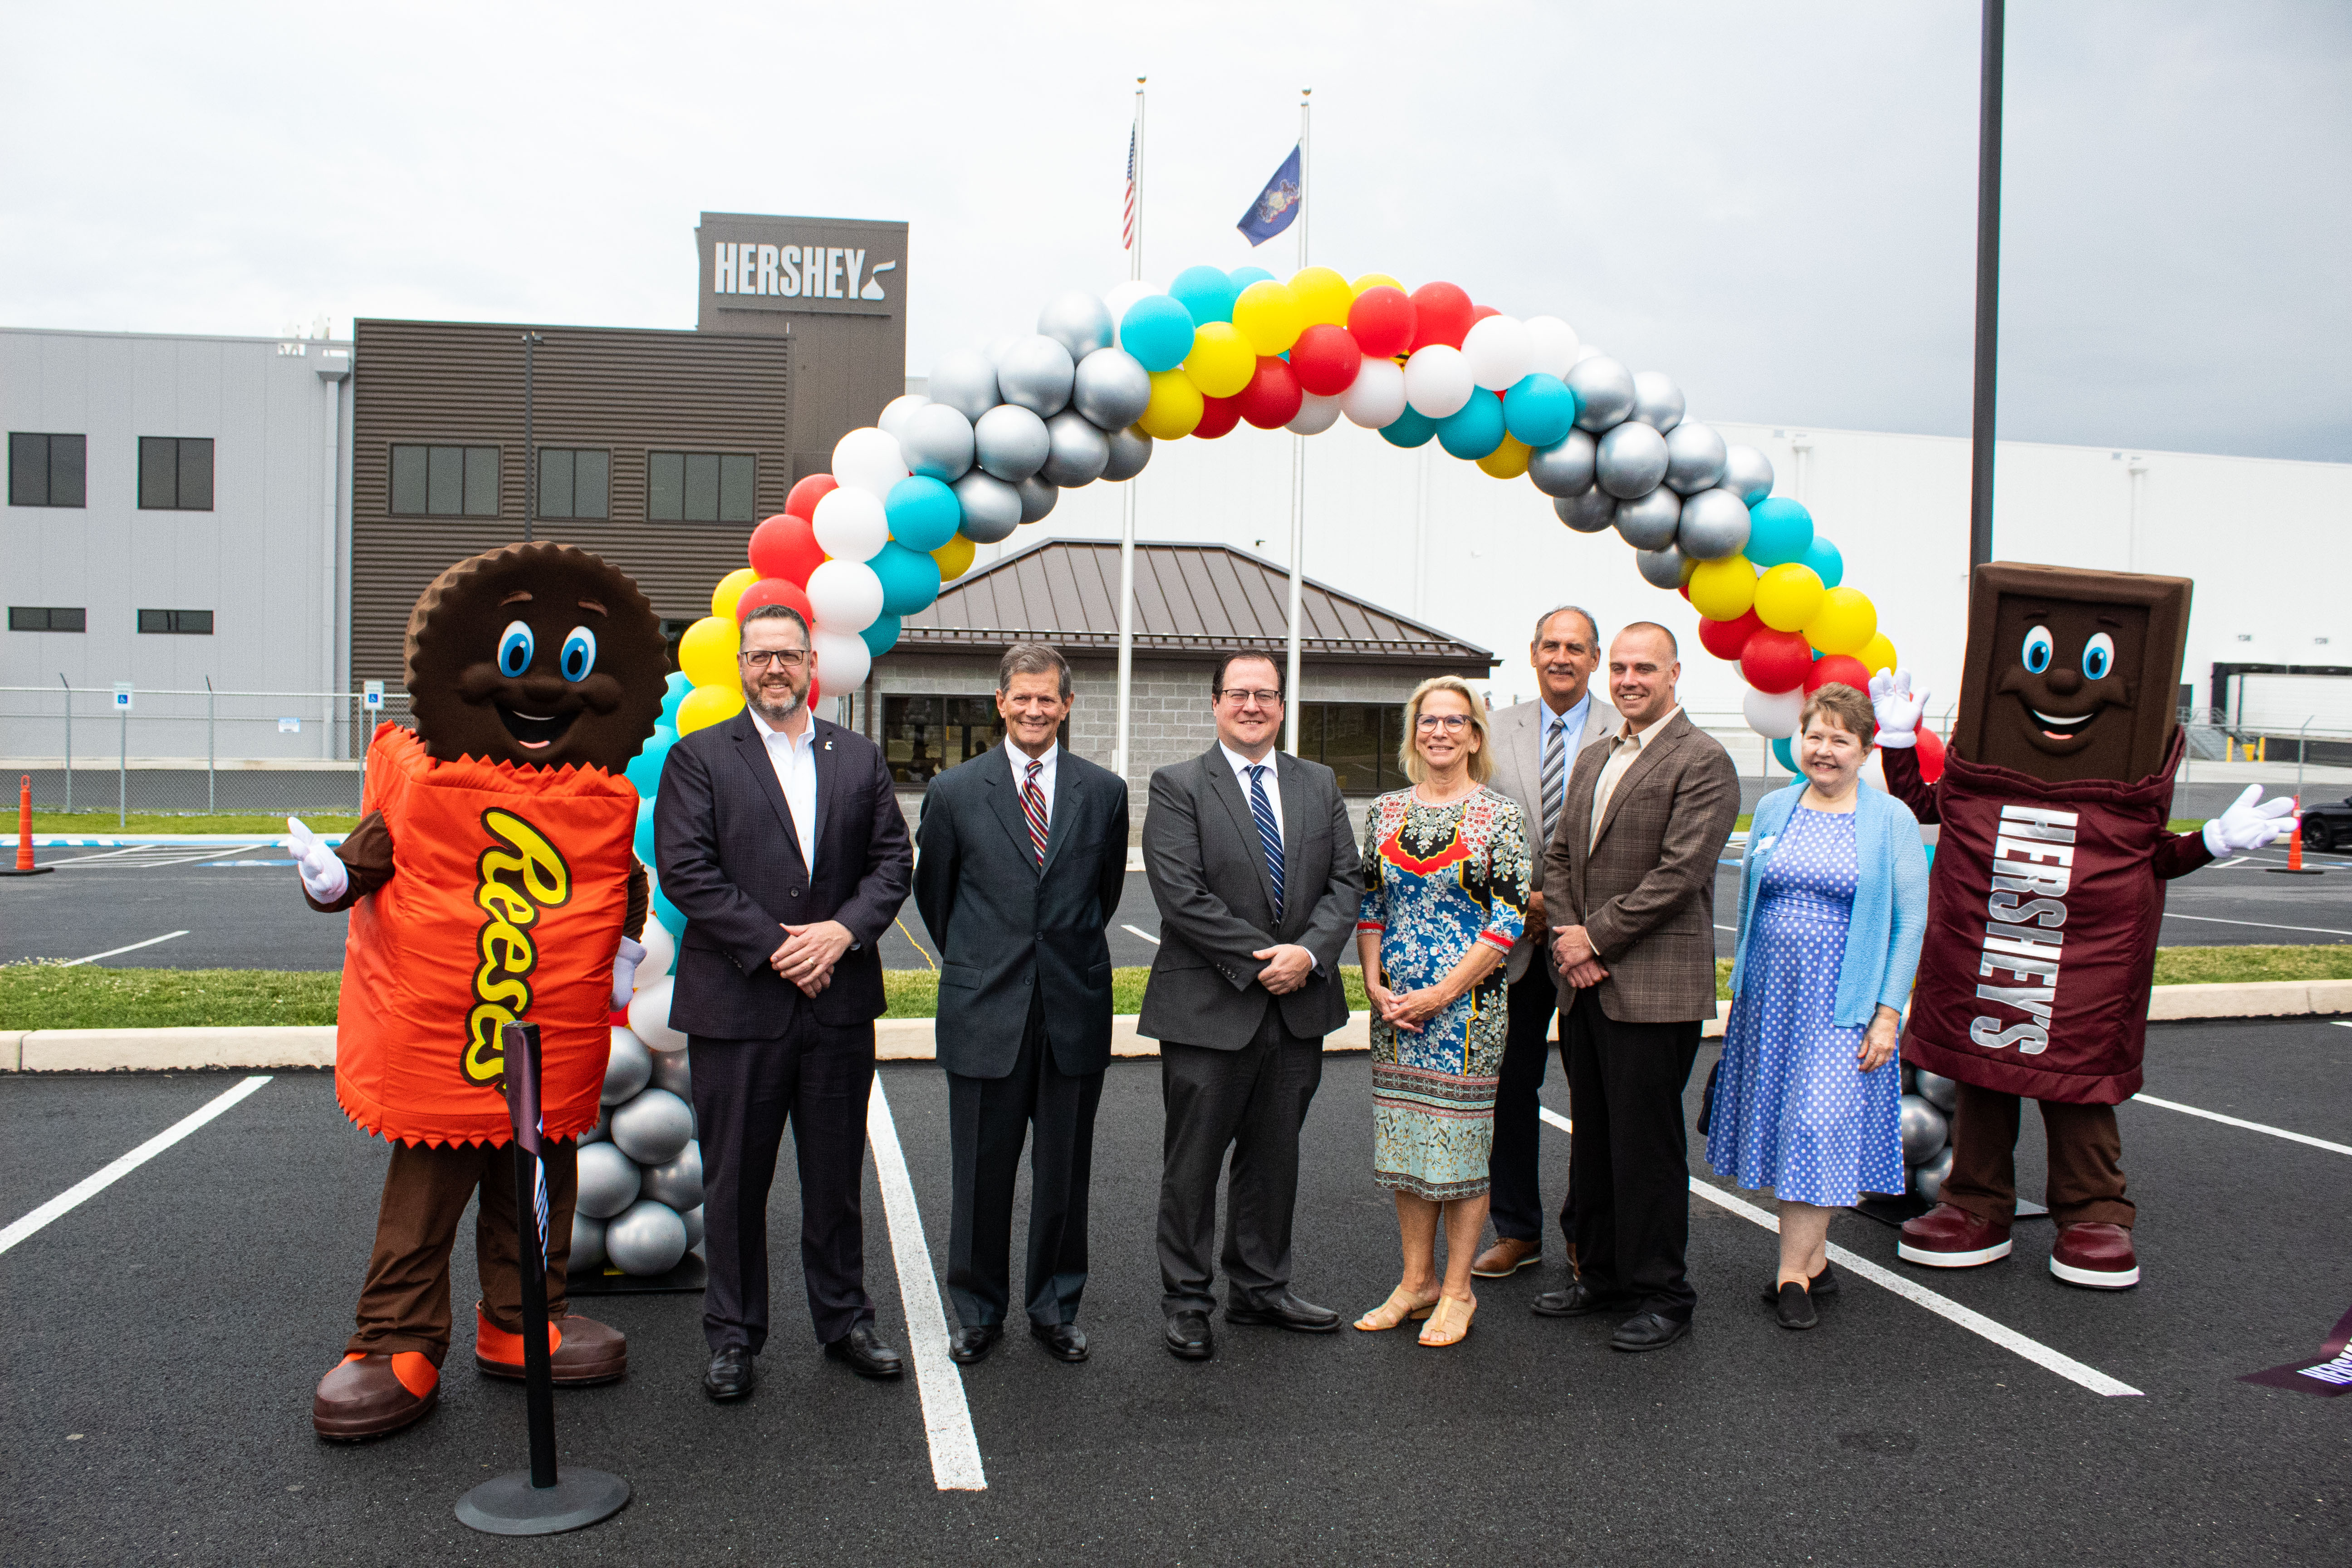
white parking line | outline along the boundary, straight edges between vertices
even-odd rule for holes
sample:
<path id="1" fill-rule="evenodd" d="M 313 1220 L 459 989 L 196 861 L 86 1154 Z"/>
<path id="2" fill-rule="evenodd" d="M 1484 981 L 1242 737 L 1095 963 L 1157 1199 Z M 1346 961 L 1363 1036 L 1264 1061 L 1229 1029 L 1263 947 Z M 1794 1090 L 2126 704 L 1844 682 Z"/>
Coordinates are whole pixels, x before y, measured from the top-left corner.
<path id="1" fill-rule="evenodd" d="M 2339 930 L 2329 928 L 2313 928 L 2180 914 L 2167 910 L 2162 918 L 2168 920 L 2185 920 L 2210 923 L 2219 923 L 2252 928 L 2352 937 L 2352 931 Z"/>
<path id="2" fill-rule="evenodd" d="M 236 1105 L 271 1079 L 271 1075 L 249 1076 L 195 1111 L 30 1213 L 0 1230 L 0 1253 L 5 1252 Z"/>
<path id="3" fill-rule="evenodd" d="M 71 967 L 92 963 L 98 960 L 152 946 L 189 934 L 189 931 L 182 930 L 85 957 L 64 962 L 57 967 Z"/>
<path id="4" fill-rule="evenodd" d="M 1155 945 L 1160 945 L 1160 939 L 1151 933 L 1146 931 L 1132 924 L 1122 924 L 1121 929 Z"/>
<path id="5" fill-rule="evenodd" d="M 1927 1310 L 1959 1327 L 2104 1396 L 2139 1396 L 2142 1392 L 1839 1246 L 1830 1245 L 1827 1255 L 1842 1268 Z M 1691 1192 L 1773 1233 L 1779 1232 L 1775 1215 L 1694 1178 L 1689 1183 Z M 1546 1107 L 1539 1112 L 1545 1121 L 1568 1131 L 1569 1121 Z"/>
<path id="6" fill-rule="evenodd" d="M 2239 1128 L 2256 1131 L 2314 1147 L 2352 1156 L 2352 1147 L 2286 1130 L 2150 1096 L 2143 1092 L 2131 1096 L 2133 1100 Z"/>
<path id="7" fill-rule="evenodd" d="M 868 1131 L 904 1308 L 937 1489 L 987 1489 L 982 1463 L 959 1368 L 949 1356 L 945 1318 L 911 1180 L 882 1084 L 877 1075 L 869 1102 Z"/>

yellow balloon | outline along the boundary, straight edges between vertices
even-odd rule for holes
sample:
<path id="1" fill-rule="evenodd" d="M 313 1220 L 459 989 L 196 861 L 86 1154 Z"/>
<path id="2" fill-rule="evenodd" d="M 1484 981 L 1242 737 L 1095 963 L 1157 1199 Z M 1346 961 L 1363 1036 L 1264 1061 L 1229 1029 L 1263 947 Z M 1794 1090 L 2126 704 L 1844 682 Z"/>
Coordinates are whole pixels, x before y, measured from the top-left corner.
<path id="1" fill-rule="evenodd" d="M 1897 652 L 1894 644 L 1882 633 L 1874 634 L 1857 657 L 1873 676 L 1883 670 L 1891 671 L 1898 667 Z"/>
<path id="2" fill-rule="evenodd" d="M 734 620 L 741 594 L 758 579 L 758 574 L 750 567 L 737 569 L 722 578 L 714 589 L 711 601 L 711 616 Z"/>
<path id="3" fill-rule="evenodd" d="M 1208 322 L 1196 328 L 1192 349 L 1181 366 L 1194 387 L 1204 396 L 1229 397 L 1238 394 L 1255 375 L 1257 355 L 1248 338 L 1235 326 L 1223 322 Z M 1184 433 L 1188 433 L 1195 420 L 1186 425 Z M 1147 433 L 1160 436 L 1147 426 Z"/>
<path id="4" fill-rule="evenodd" d="M 1841 585 L 1825 591 L 1818 608 L 1803 627 L 1809 643 L 1824 654 L 1857 654 L 1876 636 L 1876 614 L 1872 601 L 1858 589 Z"/>
<path id="5" fill-rule="evenodd" d="M 1738 555 L 1698 563 L 1688 581 L 1690 602 L 1705 617 L 1720 621 L 1736 620 L 1748 612 L 1754 603 L 1759 584 L 1752 565 L 1744 555 Z"/>
<path id="6" fill-rule="evenodd" d="M 1370 272 L 1357 278 L 1350 286 L 1354 294 L 1360 295 L 1374 287 L 1387 287 L 1395 289 L 1402 292 L 1410 292 L 1400 280 L 1387 274 Z"/>
<path id="7" fill-rule="evenodd" d="M 940 565 L 942 581 L 954 581 L 969 570 L 975 557 L 976 548 L 974 542 L 959 532 L 950 538 L 948 543 L 930 552 Z"/>
<path id="8" fill-rule="evenodd" d="M 1754 592 L 1754 609 L 1766 626 L 1785 632 L 1796 632 L 1804 628 L 1821 606 L 1825 594 L 1819 575 L 1810 567 L 1792 563 L 1773 566 L 1757 581 Z"/>
<path id="9" fill-rule="evenodd" d="M 1199 423 L 1204 411 L 1202 394 L 1184 370 L 1180 368 L 1150 374 L 1151 394 L 1145 412 L 1137 422 L 1137 427 L 1154 439 L 1176 439 L 1189 435 Z"/>
<path id="10" fill-rule="evenodd" d="M 696 687 L 717 686 L 737 689 L 740 683 L 735 665 L 740 639 L 738 623 L 730 616 L 715 616 L 695 622 L 682 637 L 677 656 L 679 668 Z"/>
<path id="11" fill-rule="evenodd" d="M 740 685 L 719 686 L 716 684 L 694 688 L 679 703 L 675 721 L 679 734 L 683 735 L 731 718 L 744 708 L 745 699 Z"/>
<path id="12" fill-rule="evenodd" d="M 1477 467 L 1494 478 L 1508 479 L 1523 476 L 1528 469 L 1530 449 L 1527 445 L 1507 433 L 1501 445 L 1494 452 L 1477 460 Z"/>
<path id="13" fill-rule="evenodd" d="M 1345 325 L 1354 293 L 1342 275 L 1331 268 L 1309 266 L 1294 274 L 1287 284 L 1300 306 L 1305 324 Z"/>
<path id="14" fill-rule="evenodd" d="M 1253 281 L 1242 291 L 1234 307 L 1233 322 L 1256 355 L 1273 356 L 1290 350 L 1307 323 L 1296 296 L 1287 285 L 1269 279 Z"/>

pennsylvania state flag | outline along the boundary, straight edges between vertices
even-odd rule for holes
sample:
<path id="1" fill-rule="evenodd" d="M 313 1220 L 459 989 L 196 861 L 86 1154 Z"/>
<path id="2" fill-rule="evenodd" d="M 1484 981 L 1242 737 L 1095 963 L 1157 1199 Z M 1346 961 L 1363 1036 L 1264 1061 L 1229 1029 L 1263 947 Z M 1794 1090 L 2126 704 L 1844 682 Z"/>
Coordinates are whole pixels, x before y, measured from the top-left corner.
<path id="1" fill-rule="evenodd" d="M 1295 146 L 1236 226 L 1255 247 L 1282 233 L 1296 220 L 1303 196 L 1300 150 Z"/>

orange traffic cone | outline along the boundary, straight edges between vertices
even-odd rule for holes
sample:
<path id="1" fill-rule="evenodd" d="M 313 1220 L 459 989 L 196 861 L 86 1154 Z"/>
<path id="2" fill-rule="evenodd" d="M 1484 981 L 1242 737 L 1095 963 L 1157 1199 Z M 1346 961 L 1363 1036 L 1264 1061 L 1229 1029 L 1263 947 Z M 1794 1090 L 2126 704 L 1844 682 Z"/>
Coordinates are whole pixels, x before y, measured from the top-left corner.
<path id="1" fill-rule="evenodd" d="M 16 851 L 14 867 L 1 871 L 0 875 L 21 876 L 44 874 L 53 870 L 53 867 L 35 865 L 33 856 L 32 809 L 29 774 L 20 775 L 20 792 Z"/>
<path id="2" fill-rule="evenodd" d="M 2319 868 L 2305 868 L 2303 861 L 2303 837 L 2300 820 L 2300 800 L 2298 795 L 2294 799 L 2295 810 L 2292 817 L 2294 826 L 2289 837 L 2288 864 L 2284 868 L 2274 867 L 2266 868 L 2275 873 L 2285 874 L 2315 875 L 2323 874 Z"/>

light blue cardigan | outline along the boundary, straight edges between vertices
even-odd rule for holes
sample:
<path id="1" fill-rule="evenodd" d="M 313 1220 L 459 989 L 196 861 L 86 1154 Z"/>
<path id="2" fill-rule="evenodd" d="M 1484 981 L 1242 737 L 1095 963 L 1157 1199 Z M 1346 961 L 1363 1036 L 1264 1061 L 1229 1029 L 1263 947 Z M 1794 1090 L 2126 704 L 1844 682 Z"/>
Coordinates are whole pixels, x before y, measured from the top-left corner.
<path id="1" fill-rule="evenodd" d="M 1854 816 L 1858 879 L 1840 973 L 1832 1024 L 1839 1026 L 1867 1026 L 1880 1004 L 1902 1012 L 1907 1003 L 1924 938 L 1928 896 L 1928 865 L 1917 820 L 1903 803 L 1864 783 L 1857 784 Z M 1807 786 L 1802 779 L 1758 803 L 1744 854 L 1732 991 L 1737 995 L 1746 958 L 1756 888 Z"/>

